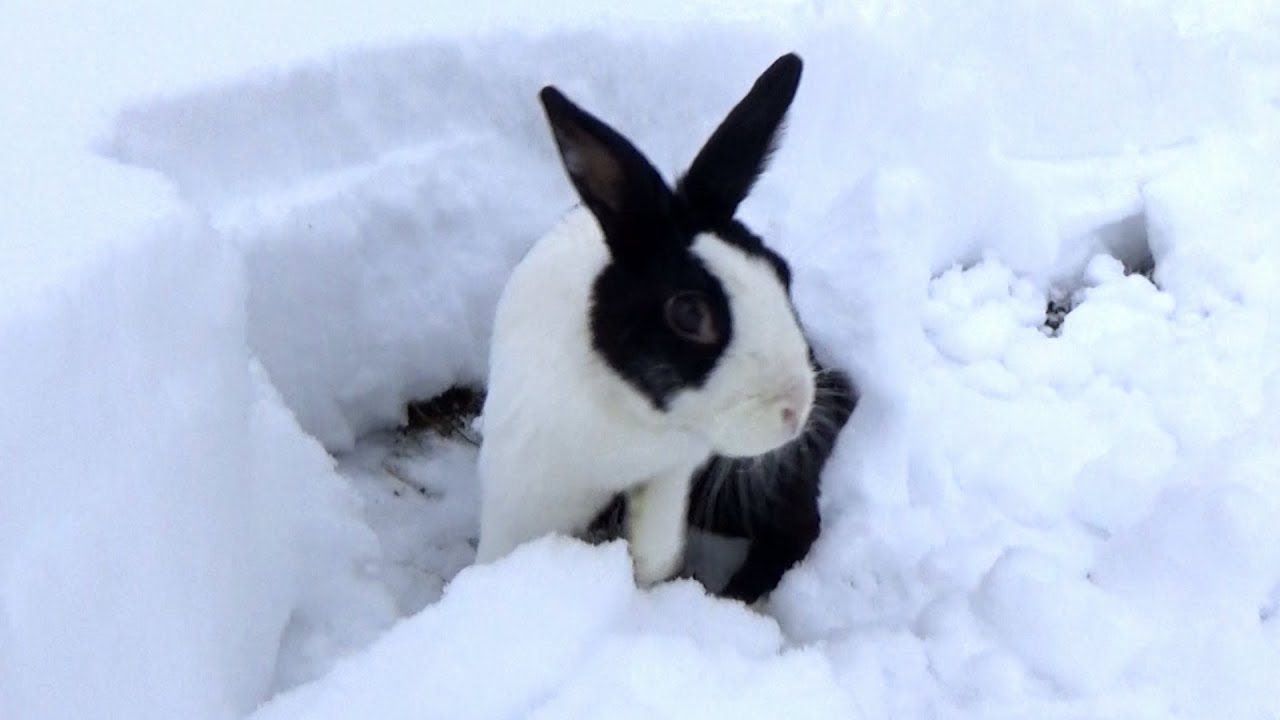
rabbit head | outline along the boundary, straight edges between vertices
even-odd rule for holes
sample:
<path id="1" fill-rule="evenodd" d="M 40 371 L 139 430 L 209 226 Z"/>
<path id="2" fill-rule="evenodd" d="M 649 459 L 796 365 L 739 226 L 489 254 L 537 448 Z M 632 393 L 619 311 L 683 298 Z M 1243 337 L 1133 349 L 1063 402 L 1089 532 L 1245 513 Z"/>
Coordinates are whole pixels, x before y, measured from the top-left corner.
<path id="1" fill-rule="evenodd" d="M 716 453 L 732 456 L 759 455 L 793 439 L 805 425 L 815 393 L 807 346 L 790 300 L 790 273 L 787 263 L 734 215 L 765 167 L 800 79 L 802 64 L 797 55 L 785 55 L 768 68 L 714 132 L 673 189 L 630 141 L 549 86 L 539 93 L 566 172 L 599 227 L 609 257 L 591 285 L 588 327 L 593 352 L 665 423 L 699 437 Z"/>

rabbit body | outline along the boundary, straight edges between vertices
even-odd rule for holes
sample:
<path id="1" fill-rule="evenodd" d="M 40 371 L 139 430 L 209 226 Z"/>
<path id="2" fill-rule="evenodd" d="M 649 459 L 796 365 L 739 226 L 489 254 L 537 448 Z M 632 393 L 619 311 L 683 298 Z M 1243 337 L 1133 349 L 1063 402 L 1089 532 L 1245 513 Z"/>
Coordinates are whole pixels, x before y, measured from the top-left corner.
<path id="1" fill-rule="evenodd" d="M 621 492 L 628 505 L 625 533 L 641 584 L 663 580 L 679 569 L 684 546 L 690 486 L 694 472 L 713 456 L 757 456 L 794 440 L 806 425 L 815 395 L 814 375 L 789 296 L 790 274 L 785 262 L 733 216 L 764 166 L 799 80 L 800 59 L 790 54 L 774 63 L 715 131 L 673 191 L 630 141 L 550 87 L 540 94 L 563 164 L 583 203 L 537 243 L 514 270 L 500 298 L 495 319 L 479 469 L 482 486 L 479 562 L 495 560 L 524 542 L 551 532 L 578 534 Z"/>

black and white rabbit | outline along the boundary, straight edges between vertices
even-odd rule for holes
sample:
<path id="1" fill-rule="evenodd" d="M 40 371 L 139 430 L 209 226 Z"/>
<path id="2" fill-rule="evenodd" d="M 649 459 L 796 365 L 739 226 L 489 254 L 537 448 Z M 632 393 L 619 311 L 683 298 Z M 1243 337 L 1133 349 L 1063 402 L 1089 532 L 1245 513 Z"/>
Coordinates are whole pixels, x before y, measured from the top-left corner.
<path id="1" fill-rule="evenodd" d="M 521 543 L 549 533 L 581 534 L 618 493 L 626 493 L 628 511 L 625 530 L 638 582 L 647 585 L 670 577 L 682 564 L 690 488 L 695 472 L 713 456 L 758 456 L 794 440 L 806 426 L 815 395 L 815 377 L 789 295 L 787 263 L 733 216 L 765 165 L 800 79 L 802 63 L 796 55 L 785 55 L 767 69 L 711 136 L 673 190 L 631 142 L 549 86 L 539 93 L 563 164 L 583 203 L 538 242 L 512 272 L 496 310 L 479 466 L 482 489 L 478 562 L 502 557 Z"/>

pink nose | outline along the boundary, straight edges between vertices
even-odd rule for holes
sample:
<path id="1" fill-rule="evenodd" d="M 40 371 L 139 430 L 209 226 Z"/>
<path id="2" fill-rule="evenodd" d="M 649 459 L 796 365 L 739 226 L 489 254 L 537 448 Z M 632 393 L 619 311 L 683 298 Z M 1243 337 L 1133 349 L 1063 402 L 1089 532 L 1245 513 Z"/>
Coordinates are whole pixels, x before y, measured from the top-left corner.
<path id="1" fill-rule="evenodd" d="M 793 434 L 797 433 L 799 429 L 799 413 L 794 409 L 790 407 L 784 407 L 781 412 L 783 423 L 789 430 Z"/>

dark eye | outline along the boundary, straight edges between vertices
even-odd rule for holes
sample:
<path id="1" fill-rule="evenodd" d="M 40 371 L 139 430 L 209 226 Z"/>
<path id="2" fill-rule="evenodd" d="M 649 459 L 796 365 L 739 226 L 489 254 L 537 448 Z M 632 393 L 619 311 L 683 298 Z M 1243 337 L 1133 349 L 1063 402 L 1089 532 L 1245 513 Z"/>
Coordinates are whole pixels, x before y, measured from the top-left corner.
<path id="1" fill-rule="evenodd" d="M 706 297 L 700 293 L 688 291 L 675 294 L 668 299 L 665 306 L 665 313 L 667 324 L 679 336 L 692 342 L 705 345 L 715 344 L 720 339 Z"/>

